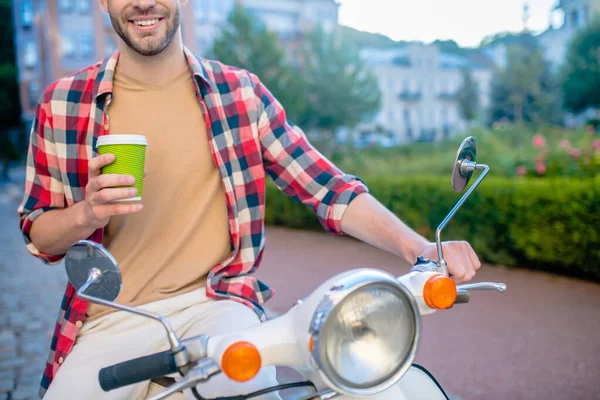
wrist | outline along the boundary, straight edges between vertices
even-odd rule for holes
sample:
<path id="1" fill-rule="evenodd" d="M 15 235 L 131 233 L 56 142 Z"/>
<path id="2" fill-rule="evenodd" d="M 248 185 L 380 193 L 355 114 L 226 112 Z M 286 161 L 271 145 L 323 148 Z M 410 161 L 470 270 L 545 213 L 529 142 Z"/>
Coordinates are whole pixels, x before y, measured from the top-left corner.
<path id="1" fill-rule="evenodd" d="M 91 231 L 96 230 L 92 223 L 87 216 L 87 214 L 85 211 L 85 204 L 83 201 L 73 205 L 74 212 L 75 230 L 78 231 Z"/>
<path id="2" fill-rule="evenodd" d="M 422 237 L 413 242 L 408 248 L 406 252 L 404 252 L 404 257 L 411 265 L 415 263 L 418 257 L 424 254 L 428 248 L 435 245 L 435 243 L 429 241 Z"/>

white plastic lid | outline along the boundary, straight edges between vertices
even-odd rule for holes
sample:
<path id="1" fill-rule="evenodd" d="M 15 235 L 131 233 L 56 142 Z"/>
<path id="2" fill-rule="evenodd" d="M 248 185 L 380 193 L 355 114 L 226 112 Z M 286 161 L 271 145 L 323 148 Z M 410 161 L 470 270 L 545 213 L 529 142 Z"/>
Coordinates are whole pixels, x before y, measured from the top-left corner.
<path id="1" fill-rule="evenodd" d="M 143 135 L 123 134 L 110 134 L 99 137 L 97 141 L 97 146 L 119 144 L 124 144 L 143 145 L 148 146 L 147 138 Z"/>

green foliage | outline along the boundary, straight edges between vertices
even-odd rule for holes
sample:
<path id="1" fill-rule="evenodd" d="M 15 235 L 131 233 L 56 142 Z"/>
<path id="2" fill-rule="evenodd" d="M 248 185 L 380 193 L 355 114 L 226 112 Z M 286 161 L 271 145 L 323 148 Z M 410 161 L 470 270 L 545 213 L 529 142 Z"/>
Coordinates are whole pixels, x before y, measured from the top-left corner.
<path id="1" fill-rule="evenodd" d="M 552 74 L 549 65 L 544 60 L 542 49 L 526 41 L 524 45 L 513 45 L 508 47 L 507 59 L 507 68 L 497 70 L 492 81 L 490 116 L 490 122 L 503 121 L 513 121 L 518 123 L 525 121 L 539 124 L 544 123 L 560 123 L 560 105 L 559 86 L 556 79 Z"/>
<path id="2" fill-rule="evenodd" d="M 6 63 L 4 64 L 0 64 L 0 130 L 2 130 L 18 125 L 20 121 L 20 111 L 19 90 L 17 80 L 17 68 L 12 64 Z"/>
<path id="3" fill-rule="evenodd" d="M 326 34 L 319 26 L 304 38 L 297 54 L 292 55 L 298 58 L 293 64 L 286 59 L 291 55 L 284 52 L 276 34 L 269 31 L 259 19 L 238 6 L 234 10 L 220 36 L 215 42 L 211 56 L 227 64 L 242 68 L 256 74 L 285 108 L 289 119 L 306 130 L 309 137 L 314 132 L 319 132 L 313 141 L 314 145 L 326 154 L 330 153 L 334 143 L 334 132 L 341 127 L 354 127 L 370 114 L 376 113 L 380 106 L 380 96 L 376 79 L 365 67 L 353 42 L 342 34 Z"/>
<path id="4" fill-rule="evenodd" d="M 380 34 L 361 31 L 347 26 L 339 26 L 340 34 L 344 36 L 349 41 L 360 47 L 390 48 L 403 46 L 408 42 L 402 41 L 395 41 L 387 36 Z"/>
<path id="5" fill-rule="evenodd" d="M 600 107 L 600 17 L 575 36 L 569 45 L 566 64 L 563 73 L 563 81 L 562 86 L 565 106 L 569 111 L 578 112 L 583 111 L 589 107 Z"/>
<path id="6" fill-rule="evenodd" d="M 481 41 L 480 47 L 491 47 L 499 45 L 512 46 L 517 46 L 522 47 L 528 49 L 533 49 L 537 48 L 537 39 L 529 32 L 516 33 L 508 32 L 501 32 L 486 37 Z"/>
<path id="7" fill-rule="evenodd" d="M 457 93 L 457 99 L 462 116 L 468 121 L 476 119 L 479 109 L 479 91 L 478 86 L 472 74 L 468 68 L 463 68 L 462 73 L 462 83 Z"/>
<path id="8" fill-rule="evenodd" d="M 225 64 L 245 69 L 257 75 L 263 83 L 283 105 L 290 119 L 296 121 L 300 120 L 305 114 L 305 89 L 302 79 L 298 79 L 298 72 L 287 62 L 285 53 L 279 42 L 277 35 L 267 29 L 260 19 L 247 12 L 241 6 L 236 6 L 228 19 L 228 23 L 223 29 L 220 36 L 215 40 L 211 56 Z"/>
<path id="9" fill-rule="evenodd" d="M 427 174 L 445 176 L 449 173 L 454 157 L 452 149 L 456 149 L 464 137 L 471 135 L 475 137 L 477 142 L 477 156 L 492 168 L 494 177 L 514 177 L 521 175 L 536 177 L 571 177 L 575 178 L 592 177 L 600 174 L 600 137 L 591 129 L 566 130 L 558 127 L 535 127 L 524 125 L 501 125 L 492 130 L 472 128 L 459 138 L 433 143 L 419 143 L 393 148 L 378 148 L 336 153 L 331 158 L 341 169 L 349 173 L 368 176 L 384 175 L 389 176 L 406 176 Z M 538 147 L 540 139 L 543 145 Z"/>
<path id="10" fill-rule="evenodd" d="M 443 235 L 443 240 L 468 240 L 483 261 L 512 266 L 543 269 L 556 272 L 596 279 L 600 278 L 600 178 L 582 180 L 564 179 L 548 180 L 499 178 L 491 176 L 484 181 L 450 223 Z M 448 173 L 443 177 L 422 176 L 404 177 L 379 176 L 375 177 L 363 177 L 373 195 L 416 231 L 433 241 L 436 227 L 462 195 L 452 192 Z M 267 195 L 266 220 L 268 224 L 283 225 L 293 228 L 320 229 L 315 215 L 309 208 L 290 199 L 269 182 Z"/>
<path id="11" fill-rule="evenodd" d="M 307 113 L 301 123 L 309 129 L 316 129 L 334 131 L 343 126 L 352 128 L 359 124 L 366 116 L 374 114 L 379 110 L 381 98 L 376 78 L 367 68 L 360 58 L 358 51 L 344 36 L 326 33 L 318 26 L 308 36 L 303 47 L 303 66 L 302 70 L 303 78 L 307 88 Z"/>
<path id="12" fill-rule="evenodd" d="M 0 38 L 2 38 L 2 46 L 0 46 L 0 64 L 14 64 L 15 56 L 14 57 L 13 35 L 12 12 L 12 4 L 11 0 L 0 0 Z"/>

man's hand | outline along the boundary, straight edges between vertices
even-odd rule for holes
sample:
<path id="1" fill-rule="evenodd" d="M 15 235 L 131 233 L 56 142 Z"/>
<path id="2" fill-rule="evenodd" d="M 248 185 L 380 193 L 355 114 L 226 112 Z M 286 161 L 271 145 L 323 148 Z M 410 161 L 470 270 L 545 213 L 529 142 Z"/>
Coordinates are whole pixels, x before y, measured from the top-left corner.
<path id="1" fill-rule="evenodd" d="M 463 283 L 468 282 L 473 279 L 477 271 L 481 266 L 481 262 L 469 243 L 465 241 L 442 242 L 443 255 L 448 265 L 448 269 L 451 276 L 457 283 Z M 437 248 L 435 243 L 431 243 L 426 246 L 421 255 L 426 258 L 433 261 L 438 261 Z"/>
<path id="2" fill-rule="evenodd" d="M 135 178 L 129 175 L 105 174 L 101 174 L 101 168 L 114 162 L 115 156 L 111 154 L 106 154 L 93 159 L 89 163 L 89 179 L 86 189 L 85 200 L 82 202 L 80 220 L 82 225 L 97 229 L 105 227 L 108 223 L 111 216 L 127 214 L 141 211 L 144 206 L 140 203 L 131 204 L 114 202 L 117 200 L 123 199 L 137 195 L 137 189 L 133 188 L 116 188 L 119 186 L 129 186 L 134 184 Z"/>

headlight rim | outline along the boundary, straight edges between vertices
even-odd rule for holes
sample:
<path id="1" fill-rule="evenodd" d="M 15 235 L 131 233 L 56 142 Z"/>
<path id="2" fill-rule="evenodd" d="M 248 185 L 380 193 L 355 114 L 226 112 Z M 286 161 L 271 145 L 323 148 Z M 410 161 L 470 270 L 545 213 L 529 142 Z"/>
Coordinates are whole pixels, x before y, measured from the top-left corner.
<path id="1" fill-rule="evenodd" d="M 421 331 L 421 315 L 415 299 L 411 292 L 391 274 L 380 270 L 370 269 L 360 269 L 349 275 L 344 276 L 334 283 L 322 298 L 314 312 L 309 329 L 309 336 L 314 346 L 310 352 L 312 360 L 318 369 L 320 375 L 327 385 L 339 393 L 354 396 L 370 396 L 381 392 L 396 384 L 408 370 L 414 361 L 420 341 Z M 405 361 L 390 377 L 383 382 L 374 386 L 366 388 L 351 387 L 341 382 L 334 382 L 331 377 L 327 375 L 323 360 L 323 352 L 321 348 L 321 335 L 326 322 L 330 316 L 348 295 L 371 284 L 387 284 L 402 293 L 407 299 L 412 311 L 415 329 L 415 338 Z"/>

